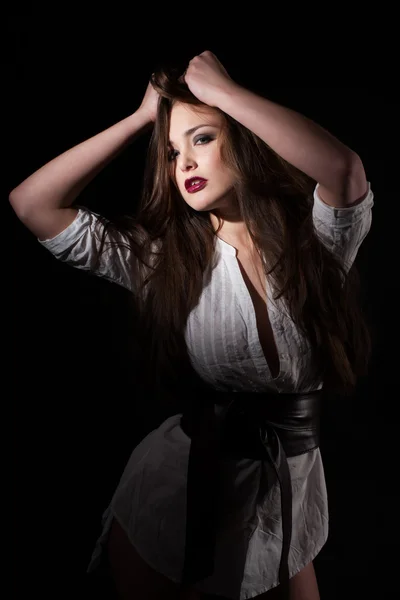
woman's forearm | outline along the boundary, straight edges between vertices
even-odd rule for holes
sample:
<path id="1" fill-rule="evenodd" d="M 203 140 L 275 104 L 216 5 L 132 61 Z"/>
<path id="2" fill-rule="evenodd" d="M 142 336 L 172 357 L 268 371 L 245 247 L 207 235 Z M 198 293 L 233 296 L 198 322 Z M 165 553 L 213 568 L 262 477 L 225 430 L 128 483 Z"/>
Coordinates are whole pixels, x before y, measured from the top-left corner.
<path id="1" fill-rule="evenodd" d="M 349 148 L 323 128 L 306 117 L 290 109 L 277 104 L 250 91 L 234 83 L 219 98 L 218 107 L 250 130 L 263 140 L 281 157 L 318 182 L 328 187 L 334 186 L 339 173 L 343 173 L 350 168 L 357 155 Z"/>
<path id="2" fill-rule="evenodd" d="M 140 134 L 149 126 L 149 120 L 146 113 L 139 110 L 107 129 L 66 151 L 50 161 L 36 171 L 10 192 L 9 199 L 15 212 L 21 215 L 32 209 L 45 208 L 65 208 L 71 206 L 77 197 L 96 175 L 108 164 Z"/>

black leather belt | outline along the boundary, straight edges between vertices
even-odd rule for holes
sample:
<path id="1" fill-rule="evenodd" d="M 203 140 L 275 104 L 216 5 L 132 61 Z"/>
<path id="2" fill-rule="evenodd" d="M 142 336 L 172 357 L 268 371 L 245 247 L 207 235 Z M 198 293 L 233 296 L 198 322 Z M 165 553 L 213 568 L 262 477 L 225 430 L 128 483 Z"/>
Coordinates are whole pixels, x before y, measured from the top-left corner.
<path id="1" fill-rule="evenodd" d="M 282 592 L 288 597 L 289 568 L 288 560 L 292 531 L 292 491 L 290 473 L 286 458 L 303 454 L 319 447 L 320 404 L 322 389 L 311 392 L 297 394 L 255 393 L 213 393 L 203 396 L 186 398 L 187 407 L 183 412 L 181 428 L 191 439 L 188 470 L 187 493 L 186 542 L 182 584 L 193 584 L 213 574 L 216 536 L 216 506 L 218 490 L 218 456 L 237 458 L 250 458 L 271 462 L 280 483 L 283 539 L 279 573 L 279 582 Z"/>

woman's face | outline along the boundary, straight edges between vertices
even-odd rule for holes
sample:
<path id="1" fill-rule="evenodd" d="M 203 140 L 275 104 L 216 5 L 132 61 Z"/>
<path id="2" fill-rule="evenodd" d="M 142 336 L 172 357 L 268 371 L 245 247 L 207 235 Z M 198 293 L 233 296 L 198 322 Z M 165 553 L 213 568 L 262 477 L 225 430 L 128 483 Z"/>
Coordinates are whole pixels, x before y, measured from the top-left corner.
<path id="1" fill-rule="evenodd" d="M 187 104 L 177 103 L 173 106 L 171 113 L 169 137 L 169 154 L 172 176 L 185 202 L 198 211 L 207 211 L 226 206 L 232 196 L 232 189 L 234 182 L 234 175 L 222 162 L 220 152 L 222 139 L 223 117 L 210 107 L 193 107 Z"/>

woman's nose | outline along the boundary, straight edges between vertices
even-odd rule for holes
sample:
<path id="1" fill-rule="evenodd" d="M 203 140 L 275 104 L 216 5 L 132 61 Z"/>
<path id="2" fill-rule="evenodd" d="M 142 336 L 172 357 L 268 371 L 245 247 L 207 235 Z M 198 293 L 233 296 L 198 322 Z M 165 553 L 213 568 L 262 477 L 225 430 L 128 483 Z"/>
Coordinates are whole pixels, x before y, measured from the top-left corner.
<path id="1" fill-rule="evenodd" d="M 183 172 L 190 170 L 196 167 L 196 162 L 191 157 L 187 156 L 182 156 L 181 154 L 180 158 L 180 162 L 179 166 Z"/>

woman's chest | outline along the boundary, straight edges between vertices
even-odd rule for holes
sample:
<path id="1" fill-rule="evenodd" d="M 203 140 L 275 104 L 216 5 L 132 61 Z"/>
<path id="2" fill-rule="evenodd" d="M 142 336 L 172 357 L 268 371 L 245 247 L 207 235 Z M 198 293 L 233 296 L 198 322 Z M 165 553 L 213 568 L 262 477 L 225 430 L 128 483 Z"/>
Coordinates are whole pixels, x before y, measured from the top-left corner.
<path id="1" fill-rule="evenodd" d="M 272 376 L 275 378 L 279 375 L 280 365 L 278 352 L 267 308 L 266 277 L 260 256 L 247 253 L 239 250 L 237 256 L 238 263 L 243 279 L 251 298 L 255 313 L 259 340 L 267 363 Z"/>
<path id="2" fill-rule="evenodd" d="M 190 313 L 185 330 L 185 339 L 192 365 L 202 379 L 223 391 L 227 388 L 243 391 L 264 391 L 266 383 L 273 379 L 279 381 L 280 390 L 308 384 L 304 379 L 312 369 L 309 345 L 291 319 L 283 299 L 274 299 L 274 284 L 265 275 L 261 258 L 257 261 L 244 253 L 228 252 L 219 256 L 204 278 L 203 290 L 196 305 Z"/>

